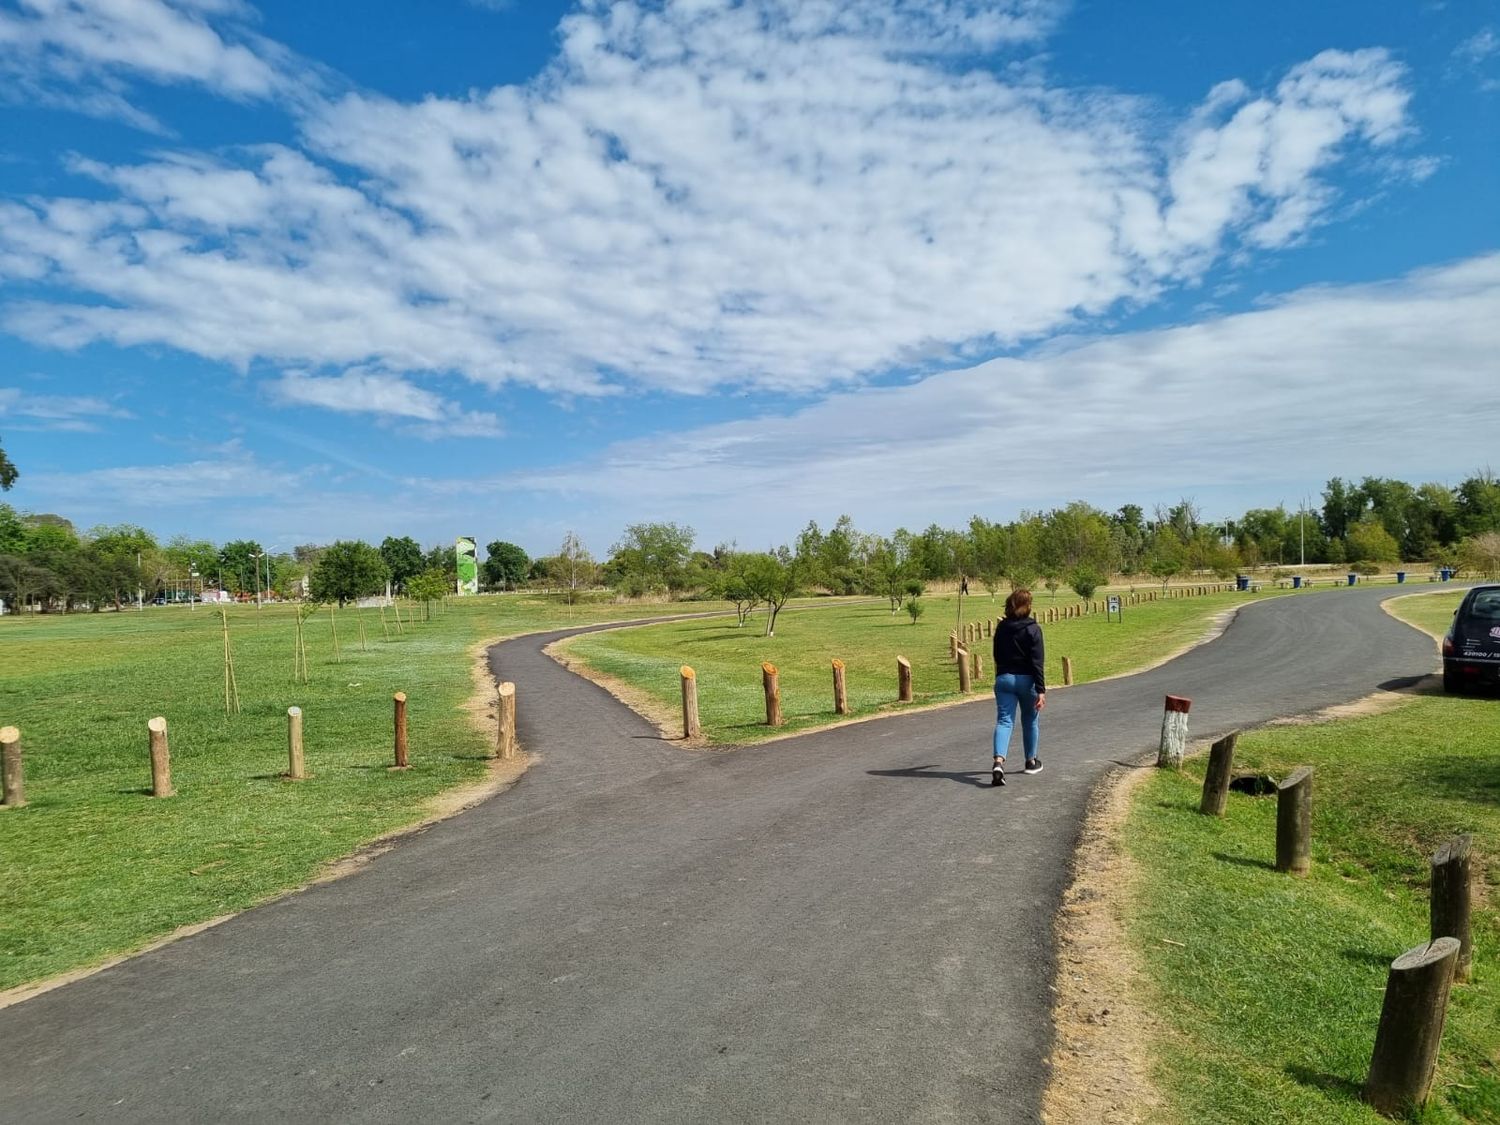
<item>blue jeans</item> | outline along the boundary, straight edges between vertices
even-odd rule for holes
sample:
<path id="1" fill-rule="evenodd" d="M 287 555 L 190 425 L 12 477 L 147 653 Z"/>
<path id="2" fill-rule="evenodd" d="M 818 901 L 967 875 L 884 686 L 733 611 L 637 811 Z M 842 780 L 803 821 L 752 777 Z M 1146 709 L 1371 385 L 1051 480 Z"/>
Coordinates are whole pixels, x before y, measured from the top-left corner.
<path id="1" fill-rule="evenodd" d="M 1036 708 L 1037 695 L 1032 675 L 1005 673 L 996 676 L 994 690 L 997 706 L 997 720 L 993 737 L 994 758 L 1004 760 L 1010 743 L 1018 704 L 1020 708 L 1024 751 L 1027 760 L 1036 757 L 1039 743 L 1039 720 Z"/>

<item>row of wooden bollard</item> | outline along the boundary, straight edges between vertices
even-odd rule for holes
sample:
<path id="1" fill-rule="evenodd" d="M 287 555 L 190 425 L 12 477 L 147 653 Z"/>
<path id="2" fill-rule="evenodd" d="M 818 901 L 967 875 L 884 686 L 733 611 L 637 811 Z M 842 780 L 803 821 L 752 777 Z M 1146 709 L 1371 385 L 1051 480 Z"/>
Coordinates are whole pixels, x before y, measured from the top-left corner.
<path id="1" fill-rule="evenodd" d="M 26 805 L 20 729 L 13 726 L 0 728 L 0 808 L 18 808 Z M 155 799 L 176 796 L 172 781 L 167 719 L 158 715 L 147 722 L 152 795 Z M 510 759 L 517 753 L 515 684 L 507 681 L 497 686 L 497 736 L 492 758 Z M 302 708 L 293 706 L 287 709 L 288 735 L 288 770 L 282 777 L 298 782 L 309 778 L 306 768 Z M 409 770 L 409 752 L 406 692 L 396 692 L 393 696 L 393 736 L 394 762 L 390 771 Z"/>
<path id="2" fill-rule="evenodd" d="M 684 664 L 680 669 L 683 727 L 683 738 L 694 739 L 701 735 L 698 695 L 698 684 L 695 669 Z M 773 664 L 765 661 L 761 666 L 767 726 L 777 727 L 783 724 L 778 668 Z M 850 715 L 852 711 L 848 698 L 845 662 L 833 658 L 832 663 L 834 713 L 840 715 Z M 897 656 L 897 686 L 899 703 L 913 701 L 912 668 L 910 661 L 903 656 Z"/>
<path id="3" fill-rule="evenodd" d="M 1429 941 L 1403 953 L 1391 963 L 1363 1096 L 1379 1113 L 1395 1117 L 1423 1107 L 1429 1096 L 1437 1062 L 1451 985 L 1471 980 L 1473 958 L 1471 912 L 1473 878 L 1472 836 L 1464 833 L 1441 846 L 1431 859 Z M 1302 876 L 1309 872 L 1313 767 L 1302 766 L 1277 783 L 1276 871 Z M 1199 812 L 1214 816 L 1223 816 L 1233 772 L 1233 758 L 1239 734 L 1236 730 L 1211 744 Z"/>

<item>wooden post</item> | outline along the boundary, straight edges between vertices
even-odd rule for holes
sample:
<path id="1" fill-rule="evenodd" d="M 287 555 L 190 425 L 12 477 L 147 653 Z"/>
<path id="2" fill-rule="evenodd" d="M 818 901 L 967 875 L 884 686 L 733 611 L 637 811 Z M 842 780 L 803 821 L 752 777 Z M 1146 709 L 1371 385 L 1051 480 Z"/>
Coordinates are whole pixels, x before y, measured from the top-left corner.
<path id="1" fill-rule="evenodd" d="M 152 797 L 165 798 L 175 796 L 175 791 L 172 785 L 170 769 L 170 758 L 167 733 L 167 720 L 159 716 L 148 720 L 150 762 L 152 777 Z"/>
<path id="2" fill-rule="evenodd" d="M 1063 657 L 1062 660 L 1063 682 L 1064 687 L 1073 685 L 1073 667 L 1071 658 Z"/>
<path id="3" fill-rule="evenodd" d="M 913 701 L 912 672 L 910 661 L 902 656 L 897 656 L 898 672 L 898 701 L 903 702 Z"/>
<path id="4" fill-rule="evenodd" d="M 949 635 L 950 653 L 950 660 L 955 659 L 958 649 L 958 635 L 956 631 L 950 631 Z"/>
<path id="5" fill-rule="evenodd" d="M 983 661 L 981 653 L 977 647 L 971 654 L 971 677 L 975 682 L 983 678 Z"/>
<path id="6" fill-rule="evenodd" d="M 497 686 L 497 750 L 502 759 L 514 758 L 518 747 L 516 723 L 516 684 L 507 680 Z"/>
<path id="7" fill-rule="evenodd" d="M 769 662 L 764 662 L 762 666 L 767 725 L 774 727 L 782 725 L 782 717 L 779 687 L 779 680 L 777 668 Z"/>
<path id="8" fill-rule="evenodd" d="M 1190 699 L 1173 695 L 1166 695 L 1157 766 L 1162 767 L 1180 768 L 1186 749 L 1188 717 L 1191 705 Z"/>
<path id="9" fill-rule="evenodd" d="M 992 619 L 986 618 L 984 622 L 984 635 L 987 639 L 992 637 Z"/>
<path id="10" fill-rule="evenodd" d="M 409 768 L 408 761 L 407 699 L 405 692 L 396 692 L 393 697 L 394 707 L 394 765 L 390 768 L 394 770 L 405 770 Z"/>
<path id="11" fill-rule="evenodd" d="M 1472 936 L 1470 916 L 1472 889 L 1471 855 L 1473 835 L 1463 834 L 1445 843 L 1433 857 L 1430 908 L 1431 936 L 1434 941 L 1441 937 L 1452 937 L 1461 944 L 1454 968 L 1454 978 L 1459 982 L 1469 982 L 1472 972 Z"/>
<path id="12" fill-rule="evenodd" d="M 1425 1105 L 1429 1094 L 1439 1050 L 1451 985 L 1460 942 L 1454 937 L 1445 936 L 1407 951 L 1391 963 L 1369 1071 L 1363 1092 L 1366 1101 L 1380 1113 L 1395 1117 Z"/>
<path id="13" fill-rule="evenodd" d="M 0 730 L 0 805 L 9 808 L 18 808 L 27 805 L 24 793 L 24 784 L 21 741 L 21 733 L 17 727 L 7 726 Z"/>
<path id="14" fill-rule="evenodd" d="M 701 735 L 696 677 L 695 671 L 691 666 L 683 665 L 680 670 L 684 739 L 692 739 Z"/>
<path id="15" fill-rule="evenodd" d="M 1310 866 L 1311 804 L 1313 768 L 1304 765 L 1277 785 L 1276 870 L 1297 875 L 1306 875 Z"/>
<path id="16" fill-rule="evenodd" d="M 961 692 L 967 694 L 971 689 L 971 673 L 967 650 L 960 648 L 957 655 L 957 661 L 959 673 L 959 684 Z"/>
<path id="17" fill-rule="evenodd" d="M 1223 816 L 1226 806 L 1228 789 L 1231 779 L 1233 759 L 1239 734 L 1236 730 L 1212 744 L 1199 810 L 1202 815 Z"/>
<path id="18" fill-rule="evenodd" d="M 290 780 L 302 780 L 306 778 L 305 769 L 303 735 L 303 713 L 299 707 L 293 706 L 287 709 L 288 728 L 289 769 L 287 775 Z"/>
<path id="19" fill-rule="evenodd" d="M 834 692 L 834 709 L 836 714 L 843 715 L 850 714 L 846 688 L 845 665 L 843 661 L 838 659 L 832 659 L 832 669 Z"/>

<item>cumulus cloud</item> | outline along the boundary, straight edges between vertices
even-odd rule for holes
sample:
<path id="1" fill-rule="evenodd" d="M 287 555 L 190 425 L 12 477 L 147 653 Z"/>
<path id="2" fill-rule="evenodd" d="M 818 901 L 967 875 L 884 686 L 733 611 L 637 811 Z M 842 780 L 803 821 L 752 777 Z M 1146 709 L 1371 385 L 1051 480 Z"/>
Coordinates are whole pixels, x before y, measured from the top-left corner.
<path id="1" fill-rule="evenodd" d="M 134 166 L 74 165 L 100 182 L 106 198 L 0 203 L 0 277 L 32 283 L 31 298 L 8 302 L 0 327 L 41 345 L 164 344 L 248 370 L 255 360 L 318 372 L 364 366 L 414 379 L 458 374 L 490 388 L 514 382 L 565 395 L 603 394 L 630 385 L 693 394 L 728 387 L 810 394 L 903 370 L 931 371 L 1068 328 L 1196 279 L 1223 257 L 1292 245 L 1326 218 L 1335 194 L 1329 171 L 1355 151 L 1390 153 L 1408 130 L 1406 74 L 1383 50 L 1329 51 L 1295 67 L 1267 91 L 1229 81 L 1177 123 L 1139 100 L 969 66 L 977 52 L 1017 49 L 1044 34 L 1061 9 L 1042 0 L 890 0 L 854 5 L 825 0 L 591 1 L 561 23 L 558 60 L 534 83 L 406 104 L 371 93 L 297 103 L 302 142 L 226 156 L 183 152 Z"/>
<path id="2" fill-rule="evenodd" d="M 851 512 L 862 526 L 879 529 L 962 520 L 975 511 L 1006 515 L 1072 500 L 1147 499 L 1225 489 L 1274 503 L 1276 482 L 1318 483 L 1334 471 L 1420 478 L 1435 464 L 1487 463 L 1500 420 L 1500 387 L 1484 377 L 1500 352 L 1500 255 L 1490 255 L 1380 285 L 1307 289 L 1259 310 L 1162 330 L 1058 341 L 1031 358 L 995 360 L 972 369 L 941 373 L 911 385 L 838 394 L 790 414 L 754 418 L 613 446 L 596 461 L 510 476 L 496 486 L 567 498 L 571 510 L 593 510 L 612 523 L 671 517 L 697 526 L 707 539 L 738 535 L 742 542 L 781 541 L 810 515 Z"/>

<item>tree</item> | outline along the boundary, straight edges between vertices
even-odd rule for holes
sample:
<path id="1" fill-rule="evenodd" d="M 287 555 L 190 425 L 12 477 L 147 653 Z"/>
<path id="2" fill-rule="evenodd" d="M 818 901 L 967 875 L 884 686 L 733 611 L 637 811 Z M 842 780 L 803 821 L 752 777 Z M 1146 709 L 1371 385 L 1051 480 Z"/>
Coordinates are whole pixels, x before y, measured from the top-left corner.
<path id="1" fill-rule="evenodd" d="M 451 544 L 440 544 L 427 549 L 423 559 L 423 570 L 437 570 L 443 574 L 450 590 L 455 589 L 457 581 L 457 558 L 455 546 Z"/>
<path id="2" fill-rule="evenodd" d="M 1458 560 L 1464 569 L 1492 579 L 1500 576 L 1500 531 L 1487 531 L 1471 537 L 1463 541 L 1458 550 Z"/>
<path id="3" fill-rule="evenodd" d="M 1349 528 L 1346 538 L 1346 549 L 1349 563 L 1371 563 L 1394 562 L 1399 559 L 1399 545 L 1396 538 L 1371 514 Z"/>
<path id="4" fill-rule="evenodd" d="M 410 597 L 423 603 L 424 609 L 424 619 L 430 619 L 433 602 L 440 602 L 455 588 L 447 574 L 440 568 L 432 568 L 407 578 L 405 593 Z"/>
<path id="5" fill-rule="evenodd" d="M 925 610 L 925 607 L 918 598 L 914 597 L 908 599 L 905 605 L 906 611 L 910 617 L 913 625 L 917 624 L 918 620 Z"/>
<path id="6" fill-rule="evenodd" d="M 484 582 L 489 586 L 511 589 L 524 580 L 532 562 L 526 552 L 518 545 L 504 541 L 493 541 L 486 546 L 486 558 L 482 570 Z"/>
<path id="7" fill-rule="evenodd" d="M 408 579 L 420 573 L 423 568 L 423 553 L 417 541 L 409 536 L 397 537 L 387 536 L 380 545 L 379 552 L 388 569 L 391 583 L 397 590 L 405 592 L 405 584 Z"/>
<path id="8" fill-rule="evenodd" d="M 611 546 L 612 557 L 606 567 L 610 583 L 629 595 L 637 595 L 664 589 L 675 591 L 685 588 L 695 535 L 692 528 L 674 523 L 640 523 L 627 526 L 620 541 Z"/>
<path id="9" fill-rule="evenodd" d="M 0 447 L 0 490 L 10 491 L 18 477 L 18 471 L 2 447 Z"/>
<path id="10" fill-rule="evenodd" d="M 1080 597 L 1086 600 L 1091 598 L 1100 585 L 1104 583 L 1104 577 L 1096 570 L 1089 566 L 1085 565 L 1076 568 L 1069 574 L 1069 585 Z"/>
<path id="11" fill-rule="evenodd" d="M 749 588 L 755 597 L 767 606 L 768 614 L 765 636 L 774 636 L 775 624 L 780 611 L 796 593 L 799 585 L 799 563 L 783 549 L 780 554 L 760 553 L 747 556 L 745 572 Z"/>
<path id="12" fill-rule="evenodd" d="M 336 601 L 341 606 L 349 601 L 381 592 L 390 572 L 379 551 L 363 541 L 337 541 L 325 550 L 310 576 L 311 598 L 324 602 Z"/>
<path id="13" fill-rule="evenodd" d="M 1454 517 L 1457 535 L 1467 538 L 1488 531 L 1500 531 L 1500 482 L 1488 468 L 1461 482 L 1457 489 Z"/>
<path id="14" fill-rule="evenodd" d="M 714 573 L 709 588 L 714 596 L 734 604 L 737 616 L 737 627 L 743 626 L 749 614 L 759 603 L 759 595 L 752 588 L 748 574 L 748 561 L 750 556 L 737 553 L 727 557 L 723 562 L 722 569 Z"/>
<path id="15" fill-rule="evenodd" d="M 223 580 L 230 589 L 244 594 L 253 591 L 258 588 L 257 571 L 264 548 L 256 541 L 243 539 L 227 542 L 220 548 L 218 565 L 222 570 Z"/>
<path id="16" fill-rule="evenodd" d="M 563 589 L 569 608 L 573 605 L 581 591 L 593 585 L 597 579 L 598 566 L 590 552 L 576 534 L 569 530 L 555 556 L 548 561 L 548 579 Z"/>

